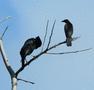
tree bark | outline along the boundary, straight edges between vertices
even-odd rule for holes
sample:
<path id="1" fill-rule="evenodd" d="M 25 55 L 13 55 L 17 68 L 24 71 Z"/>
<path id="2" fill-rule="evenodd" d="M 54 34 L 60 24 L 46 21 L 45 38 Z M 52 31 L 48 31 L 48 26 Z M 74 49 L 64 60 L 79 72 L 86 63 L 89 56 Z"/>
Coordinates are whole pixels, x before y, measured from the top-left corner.
<path id="1" fill-rule="evenodd" d="M 12 89 L 10 90 L 17 90 L 17 78 L 16 77 L 12 77 L 11 79 Z"/>

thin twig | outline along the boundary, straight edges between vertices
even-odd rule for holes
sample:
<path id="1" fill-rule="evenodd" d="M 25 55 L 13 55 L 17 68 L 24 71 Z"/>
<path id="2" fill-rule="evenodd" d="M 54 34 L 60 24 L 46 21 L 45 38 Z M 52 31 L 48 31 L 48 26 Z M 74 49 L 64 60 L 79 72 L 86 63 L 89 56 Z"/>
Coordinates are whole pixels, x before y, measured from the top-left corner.
<path id="1" fill-rule="evenodd" d="M 53 31 L 55 26 L 56 20 L 55 20 L 52 28 L 50 38 L 49 36 L 49 41 L 47 46 L 47 50 L 49 47 L 51 42 L 52 34 L 53 36 Z"/>
<path id="2" fill-rule="evenodd" d="M 55 53 L 45 53 L 45 54 L 58 55 L 66 54 L 75 53 L 87 51 L 92 49 L 93 48 L 89 48 L 87 49 L 79 50 L 75 51 L 67 52 Z"/>
<path id="3" fill-rule="evenodd" d="M 73 36 L 72 41 L 78 40 L 76 39 L 80 38 L 80 36 L 76 37 L 74 37 Z"/>
<path id="4" fill-rule="evenodd" d="M 7 26 L 4 31 L 1 37 L 1 39 L 2 39 L 8 29 L 8 26 Z"/>
<path id="5" fill-rule="evenodd" d="M 35 84 L 34 82 L 29 81 L 18 78 L 17 79 L 18 81 L 22 81 L 26 83 Z"/>
<path id="6" fill-rule="evenodd" d="M 66 41 L 62 41 L 64 42 L 61 42 L 50 47 L 49 47 L 47 51 L 48 51 L 61 45 L 66 43 Z M 72 40 L 73 41 L 77 40 L 79 37 L 73 37 Z M 47 52 L 46 51 L 46 53 L 47 53 Z"/>
<path id="7" fill-rule="evenodd" d="M 43 50 L 44 46 L 47 34 L 48 29 L 49 19 L 47 22 L 45 34 L 42 47 L 41 53 Z"/>

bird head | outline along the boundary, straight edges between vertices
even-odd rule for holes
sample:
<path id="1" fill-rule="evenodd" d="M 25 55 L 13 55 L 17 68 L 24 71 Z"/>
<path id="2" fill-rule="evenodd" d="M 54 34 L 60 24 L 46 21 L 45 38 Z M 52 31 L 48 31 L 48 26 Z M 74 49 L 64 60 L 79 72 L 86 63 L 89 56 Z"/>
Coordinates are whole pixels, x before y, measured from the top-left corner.
<path id="1" fill-rule="evenodd" d="M 60 21 L 62 22 L 69 23 L 69 20 L 67 19 L 62 20 L 64 21 Z"/>
<path id="2" fill-rule="evenodd" d="M 42 42 L 39 36 L 38 35 L 35 39 L 36 47 L 36 49 L 42 45 Z"/>

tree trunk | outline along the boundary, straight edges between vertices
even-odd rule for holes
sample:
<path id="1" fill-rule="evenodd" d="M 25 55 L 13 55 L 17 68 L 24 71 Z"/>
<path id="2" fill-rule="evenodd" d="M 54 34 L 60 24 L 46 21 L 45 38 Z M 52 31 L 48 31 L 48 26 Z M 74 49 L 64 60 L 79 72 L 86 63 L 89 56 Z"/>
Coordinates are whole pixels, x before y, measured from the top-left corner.
<path id="1" fill-rule="evenodd" d="M 17 78 L 16 77 L 12 77 L 11 79 L 12 89 L 10 90 L 17 90 Z"/>

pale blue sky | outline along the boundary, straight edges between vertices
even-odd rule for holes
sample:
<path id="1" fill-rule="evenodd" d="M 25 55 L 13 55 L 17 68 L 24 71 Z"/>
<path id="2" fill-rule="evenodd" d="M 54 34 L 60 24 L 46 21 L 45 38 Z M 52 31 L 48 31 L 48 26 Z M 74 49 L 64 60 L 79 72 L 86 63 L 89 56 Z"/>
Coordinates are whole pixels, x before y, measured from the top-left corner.
<path id="1" fill-rule="evenodd" d="M 74 27 L 74 35 L 72 36 L 79 36 L 81 37 L 77 40 L 73 42 L 73 46 L 69 48 L 64 45 L 63 45 L 52 51 L 62 52 L 79 50 L 93 47 L 94 43 L 93 41 L 94 31 L 93 23 L 94 19 L 94 0 L 43 0 L 0 0 L 0 19 L 3 19 L 4 17 L 11 16 L 12 18 L 5 22 L 0 26 L 0 33 L 2 33 L 4 28 L 8 25 L 9 29 L 5 35 L 3 39 L 5 50 L 9 59 L 9 61 L 16 71 L 20 64 L 20 57 L 19 52 L 25 40 L 31 37 L 37 36 L 39 35 L 40 36 L 42 40 L 45 32 L 45 28 L 47 20 L 49 19 L 50 23 L 49 28 L 49 32 L 50 30 L 52 25 L 55 19 L 56 19 L 56 25 L 55 27 L 51 45 L 55 44 L 61 41 L 64 41 L 65 39 L 63 27 L 64 27 L 64 24 L 60 22 L 62 20 L 66 18 L 67 18 L 73 23 Z M 30 80 L 36 83 L 35 85 L 25 84 L 27 83 L 22 82 L 18 82 L 18 89 L 16 90 L 94 90 L 94 48 L 93 50 L 85 52 L 74 54 L 70 54 L 57 56 L 45 55 L 42 56 L 35 61 L 21 73 L 20 73 L 19 77 L 24 78 L 22 79 Z M 0 79 L 0 90 L 10 90 L 11 86 L 11 83 L 9 75 L 3 63 L 2 58 L 0 58 L 0 74 L 1 72 Z M 33 52 L 33 56 L 37 54 L 37 52 L 40 52 L 41 48 L 36 51 Z"/>

